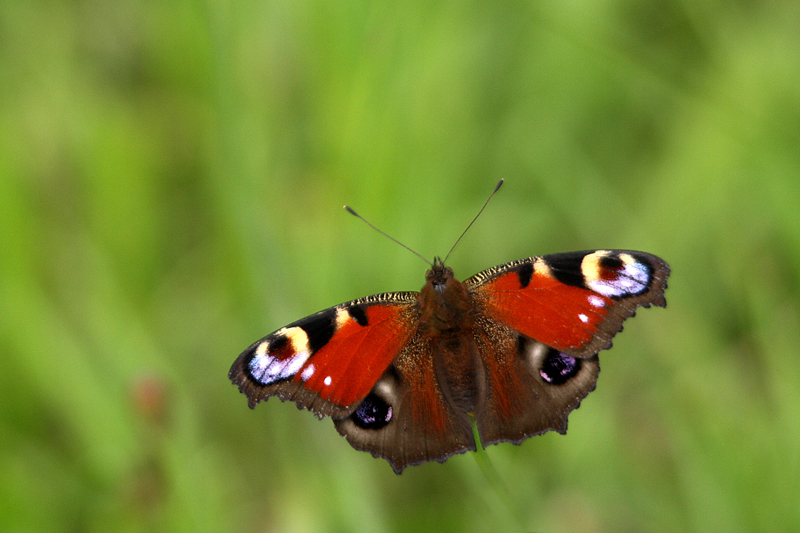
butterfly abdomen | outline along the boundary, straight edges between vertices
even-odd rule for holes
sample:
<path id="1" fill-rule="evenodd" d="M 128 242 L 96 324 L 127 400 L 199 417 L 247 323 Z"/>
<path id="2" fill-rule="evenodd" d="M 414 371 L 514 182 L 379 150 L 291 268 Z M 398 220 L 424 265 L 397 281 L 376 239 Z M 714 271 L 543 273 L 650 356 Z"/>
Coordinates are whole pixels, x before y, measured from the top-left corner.
<path id="1" fill-rule="evenodd" d="M 443 396 L 453 406 L 463 413 L 473 412 L 479 399 L 479 382 L 484 379 L 479 352 L 473 336 L 473 330 L 475 326 L 475 308 L 467 287 L 455 278 L 451 269 L 436 262 L 427 275 L 428 283 L 422 288 L 419 298 L 419 305 L 421 313 L 420 332 L 429 341 L 437 383 Z"/>

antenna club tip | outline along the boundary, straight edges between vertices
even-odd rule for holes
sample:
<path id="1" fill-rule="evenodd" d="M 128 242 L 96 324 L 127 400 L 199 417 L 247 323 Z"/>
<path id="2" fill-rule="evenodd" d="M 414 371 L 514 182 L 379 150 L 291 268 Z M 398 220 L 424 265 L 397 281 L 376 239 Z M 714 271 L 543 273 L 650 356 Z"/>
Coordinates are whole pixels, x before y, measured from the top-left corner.
<path id="1" fill-rule="evenodd" d="M 357 216 L 357 214 L 353 209 L 346 205 L 344 205 L 343 208 L 351 214 Z"/>
<path id="2" fill-rule="evenodd" d="M 498 191 L 503 184 L 504 183 L 504 179 L 500 179 L 495 188 L 493 192 L 493 193 Z"/>

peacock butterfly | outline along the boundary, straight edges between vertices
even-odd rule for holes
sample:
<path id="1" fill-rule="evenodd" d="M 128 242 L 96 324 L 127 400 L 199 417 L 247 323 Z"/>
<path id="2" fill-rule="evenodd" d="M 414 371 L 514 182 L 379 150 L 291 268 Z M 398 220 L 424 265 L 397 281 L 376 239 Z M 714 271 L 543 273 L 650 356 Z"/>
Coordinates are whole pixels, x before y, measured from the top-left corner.
<path id="1" fill-rule="evenodd" d="M 439 257 L 434 260 L 420 292 L 392 292 L 369 296 L 334 306 L 289 324 L 249 346 L 236 360 L 229 373 L 230 380 L 247 396 L 250 408 L 274 395 L 322 417 L 331 416 L 337 430 L 355 448 L 386 459 L 398 475 L 407 466 L 434 460 L 443 462 L 451 455 L 477 449 L 471 426 L 474 418 L 482 445 L 509 442 L 518 444 L 526 438 L 552 430 L 566 434 L 568 415 L 595 386 L 599 370 L 598 352 L 611 346 L 612 338 L 639 306 L 666 306 L 664 294 L 670 269 L 665 261 L 648 253 L 624 250 L 594 250 L 529 257 L 491 268 L 460 282 Z"/>

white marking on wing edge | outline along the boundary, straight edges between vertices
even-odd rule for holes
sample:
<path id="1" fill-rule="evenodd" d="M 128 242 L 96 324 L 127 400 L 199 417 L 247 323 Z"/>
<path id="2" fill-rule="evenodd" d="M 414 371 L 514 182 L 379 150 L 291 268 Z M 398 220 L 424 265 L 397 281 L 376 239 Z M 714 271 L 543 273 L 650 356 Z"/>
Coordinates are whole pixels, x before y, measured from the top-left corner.
<path id="1" fill-rule="evenodd" d="M 348 313 L 345 308 L 338 308 L 336 311 L 336 318 L 335 316 L 336 326 L 337 330 L 341 328 L 347 324 L 352 319 Z"/>
<path id="2" fill-rule="evenodd" d="M 302 351 L 291 357 L 281 360 L 269 355 L 269 353 L 257 354 L 250 362 L 249 366 L 251 374 L 262 384 L 267 385 L 279 380 L 288 378 L 296 374 L 305 363 L 310 355 L 308 351 Z"/>
<path id="3" fill-rule="evenodd" d="M 283 359 L 273 356 L 269 350 L 270 342 L 265 341 L 256 348 L 255 355 L 248 364 L 252 376 L 263 385 L 268 385 L 282 379 L 288 378 L 296 374 L 303 366 L 311 355 L 308 349 L 308 336 L 299 326 L 293 328 L 285 328 L 276 332 L 275 336 L 283 336 L 291 346 L 294 354 Z"/>
<path id="4" fill-rule="evenodd" d="M 301 374 L 301 378 L 303 381 L 307 381 L 308 379 L 312 377 L 315 371 L 315 367 L 313 364 L 309 364 L 303 371 Z"/>
<path id="5" fill-rule="evenodd" d="M 553 278 L 554 276 L 550 267 L 543 258 L 539 257 L 534 262 L 534 273 L 544 276 L 548 278 Z"/>
<path id="6" fill-rule="evenodd" d="M 601 297 L 594 295 L 589 295 L 588 298 L 589 303 L 594 307 L 598 307 L 601 308 L 605 307 L 605 300 Z"/>
<path id="7" fill-rule="evenodd" d="M 604 279 L 600 270 L 599 258 L 608 253 L 604 251 L 587 256 L 588 266 L 583 270 L 589 288 L 600 294 L 610 297 L 618 297 L 637 294 L 645 290 L 650 278 L 649 272 L 646 266 L 638 262 L 635 258 L 628 254 L 619 254 L 623 267 L 615 273 L 617 275 L 612 279 Z"/>
<path id="8" fill-rule="evenodd" d="M 326 386 L 330 386 L 332 381 L 331 376 L 326 376 L 324 379 L 324 383 Z"/>
<path id="9" fill-rule="evenodd" d="M 588 323 L 589 319 L 588 320 L 588 316 L 582 313 L 578 315 L 578 316 L 581 321 L 585 323 Z"/>

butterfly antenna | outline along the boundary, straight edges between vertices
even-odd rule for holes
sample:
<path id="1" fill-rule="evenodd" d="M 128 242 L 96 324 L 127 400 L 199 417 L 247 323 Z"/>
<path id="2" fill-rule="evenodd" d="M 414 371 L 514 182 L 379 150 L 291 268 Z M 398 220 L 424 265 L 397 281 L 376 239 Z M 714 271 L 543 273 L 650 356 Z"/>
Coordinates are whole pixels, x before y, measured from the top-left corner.
<path id="1" fill-rule="evenodd" d="M 479 217 L 490 201 L 494 195 L 500 188 L 503 185 L 504 181 L 502 178 L 497 184 L 494 190 L 489 196 L 484 204 L 478 213 L 473 219 L 457 240 L 448 253 L 443 262 L 444 263 L 446 262 L 452 252 L 467 232 Z"/>
<path id="2" fill-rule="evenodd" d="M 351 214 L 360 219 L 373 229 L 411 252 L 419 257 L 429 265 L 433 267 L 433 264 L 423 256 L 417 252 L 401 242 L 376 227 L 356 212 L 351 208 L 345 204 L 344 208 Z"/>

